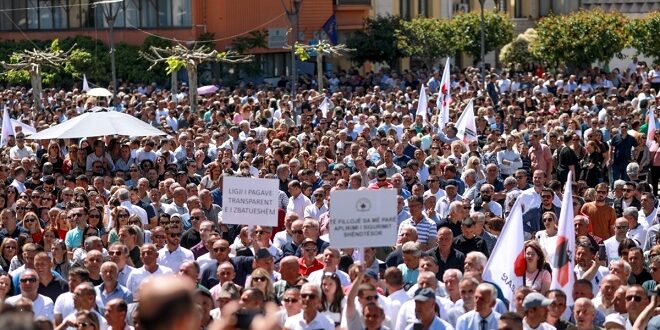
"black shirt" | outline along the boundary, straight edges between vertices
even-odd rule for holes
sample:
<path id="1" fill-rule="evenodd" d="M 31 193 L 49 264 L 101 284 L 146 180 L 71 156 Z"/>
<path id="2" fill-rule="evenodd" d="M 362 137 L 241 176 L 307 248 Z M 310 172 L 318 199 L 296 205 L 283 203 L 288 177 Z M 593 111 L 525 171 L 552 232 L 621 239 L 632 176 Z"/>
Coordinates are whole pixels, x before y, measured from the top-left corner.
<path id="1" fill-rule="evenodd" d="M 456 237 L 460 236 L 462 234 L 461 227 L 461 222 L 463 221 L 458 221 L 454 223 L 448 218 L 446 218 L 441 220 L 438 224 L 437 228 L 439 229 L 445 227 L 449 228 L 452 232 L 453 236 Z"/>
<path id="2" fill-rule="evenodd" d="M 135 268 L 138 268 L 143 266 L 143 264 L 140 258 L 140 250 L 138 246 L 136 246 L 131 250 L 129 252 L 129 256 L 134 265 Z"/>
<path id="3" fill-rule="evenodd" d="M 628 284 L 631 285 L 636 284 L 641 285 L 645 282 L 653 279 L 650 273 L 644 268 L 640 274 L 636 275 L 632 273 L 629 276 L 628 280 Z"/>
<path id="4" fill-rule="evenodd" d="M 482 252 L 487 258 L 489 255 L 489 253 L 486 242 L 481 237 L 477 236 L 471 239 L 467 239 L 462 235 L 454 238 L 453 244 L 456 249 L 466 255 L 470 252 L 475 251 Z"/>
<path id="5" fill-rule="evenodd" d="M 454 248 L 452 248 L 448 256 L 446 261 L 442 259 L 440 255 L 439 248 L 436 248 L 426 251 L 426 255 L 433 256 L 436 258 L 439 267 L 439 271 L 440 272 L 436 273 L 436 278 L 441 281 L 444 274 L 446 270 L 451 269 L 459 269 L 463 274 L 464 270 L 465 255 L 461 252 Z"/>
<path id="6" fill-rule="evenodd" d="M 48 297 L 55 301 L 59 295 L 69 291 L 69 287 L 66 281 L 63 280 L 56 277 L 52 277 L 54 278 L 45 286 L 41 283 L 39 284 L 38 293 Z"/>
<path id="7" fill-rule="evenodd" d="M 180 245 L 186 249 L 190 249 L 201 241 L 200 233 L 196 228 L 191 228 L 187 230 L 182 234 Z"/>

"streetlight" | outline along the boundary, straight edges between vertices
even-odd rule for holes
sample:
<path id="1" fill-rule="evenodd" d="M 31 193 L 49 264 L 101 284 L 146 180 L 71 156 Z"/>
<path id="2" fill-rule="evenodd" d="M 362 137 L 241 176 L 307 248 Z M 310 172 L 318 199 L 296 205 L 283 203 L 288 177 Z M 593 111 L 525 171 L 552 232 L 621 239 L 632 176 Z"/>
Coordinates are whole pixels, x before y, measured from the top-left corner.
<path id="1" fill-rule="evenodd" d="M 296 61 L 295 48 L 295 44 L 298 40 L 299 28 L 299 12 L 302 5 L 303 0 L 290 0 L 290 4 L 288 8 L 284 5 L 284 0 L 280 0 L 284 8 L 287 15 L 289 21 L 293 29 L 293 41 L 291 47 L 291 89 L 292 103 L 295 98 L 297 86 L 297 82 L 298 78 Z"/>
<path id="2" fill-rule="evenodd" d="M 115 58 L 114 39 L 114 24 L 120 10 L 122 6 L 117 6 L 116 10 L 113 10 L 113 4 L 123 2 L 123 0 L 102 0 L 94 3 L 94 6 L 103 5 L 103 14 L 106 21 L 109 26 L 109 41 L 111 64 L 111 70 L 113 91 L 112 92 L 113 94 L 112 103 L 116 102 L 117 87 L 116 70 Z"/>
<path id="3" fill-rule="evenodd" d="M 485 0 L 479 0 L 480 6 L 480 42 L 481 46 L 480 59 L 481 71 L 483 87 L 484 89 L 486 88 L 485 65 L 485 25 L 484 10 L 484 6 Z"/>

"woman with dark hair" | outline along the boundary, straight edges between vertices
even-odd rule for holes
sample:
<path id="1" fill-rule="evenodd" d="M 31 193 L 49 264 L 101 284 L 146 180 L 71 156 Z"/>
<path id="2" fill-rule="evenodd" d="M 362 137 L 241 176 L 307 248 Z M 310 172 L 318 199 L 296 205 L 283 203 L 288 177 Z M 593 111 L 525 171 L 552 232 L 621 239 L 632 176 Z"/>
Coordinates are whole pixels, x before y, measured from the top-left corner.
<path id="1" fill-rule="evenodd" d="M 345 296 L 338 276 L 333 272 L 325 272 L 321 280 L 321 292 L 322 290 L 321 298 L 322 300 L 321 313 L 330 318 L 335 324 L 339 324 L 341 321 L 341 317 L 342 313 L 345 308 L 347 301 Z"/>
<path id="2" fill-rule="evenodd" d="M 4 271 L 0 271 L 0 305 L 4 302 L 7 297 L 11 296 L 11 295 L 13 291 L 12 283 L 12 279 L 10 275 L 6 272 Z"/>
<path id="3" fill-rule="evenodd" d="M 577 137 L 575 134 L 567 132 L 564 136 L 564 146 L 563 146 L 556 150 L 557 156 L 557 162 L 556 177 L 562 184 L 566 182 L 569 171 L 572 171 L 574 175 L 573 180 L 575 180 L 576 170 L 579 165 L 579 161 L 577 156 L 574 150 L 570 146 L 572 140 L 574 136 Z"/>
<path id="4" fill-rule="evenodd" d="M 107 245 L 108 235 L 105 229 L 103 219 L 103 209 L 99 207 L 91 207 L 88 212 L 87 219 L 89 227 L 97 229 L 97 235 L 102 238 L 104 245 Z"/>
<path id="5" fill-rule="evenodd" d="M 524 247 L 526 270 L 524 276 L 523 274 L 524 285 L 529 287 L 543 294 L 544 294 L 549 290 L 551 282 L 551 274 L 545 267 L 545 255 L 541 247 L 538 242 L 534 240 L 526 241 Z"/>
<path id="6" fill-rule="evenodd" d="M 62 276 L 66 280 L 68 280 L 68 275 L 71 265 L 64 240 L 56 239 L 53 243 L 51 248 L 52 260 L 52 270 L 56 272 Z"/>
<path id="7" fill-rule="evenodd" d="M 5 196 L 6 196 L 5 208 L 12 208 L 14 207 L 19 195 L 16 187 L 10 185 L 5 188 L 6 192 Z"/>
<path id="8" fill-rule="evenodd" d="M 75 198 L 75 202 L 77 202 L 80 206 L 85 208 L 87 211 L 90 207 L 90 205 L 88 196 L 84 193 L 79 193 L 81 194 L 76 194 Z"/>
<path id="9" fill-rule="evenodd" d="M 581 170 L 579 175 L 579 179 L 585 181 L 588 187 L 595 187 L 601 180 L 603 157 L 602 159 L 602 154 L 598 145 L 595 141 L 588 141 L 586 145 L 587 153 L 585 157 L 581 160 L 580 165 Z"/>
<path id="10" fill-rule="evenodd" d="M 18 244 L 16 240 L 12 238 L 5 238 L 0 245 L 0 269 L 8 272 L 9 270 L 11 261 L 16 255 L 18 248 Z"/>

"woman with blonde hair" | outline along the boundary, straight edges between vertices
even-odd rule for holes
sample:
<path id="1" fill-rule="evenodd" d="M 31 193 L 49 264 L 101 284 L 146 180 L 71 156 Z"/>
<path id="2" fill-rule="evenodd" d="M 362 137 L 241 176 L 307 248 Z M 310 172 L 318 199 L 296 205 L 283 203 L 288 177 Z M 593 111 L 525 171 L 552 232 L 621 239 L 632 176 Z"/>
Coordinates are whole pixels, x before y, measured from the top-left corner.
<path id="1" fill-rule="evenodd" d="M 476 172 L 477 176 L 477 181 L 485 180 L 485 175 L 483 170 L 483 166 L 479 157 L 475 156 L 471 156 L 470 158 L 469 156 L 467 163 L 465 164 L 464 171 L 468 169 L 472 169 Z"/>
<path id="2" fill-rule="evenodd" d="M 447 158 L 451 163 L 455 165 L 459 173 L 462 173 L 463 167 L 462 160 L 462 156 L 465 151 L 466 151 L 466 147 L 462 141 L 456 140 L 451 143 L 451 153 Z"/>
<path id="3" fill-rule="evenodd" d="M 22 220 L 21 225 L 31 234 L 32 240 L 35 244 L 41 244 L 43 237 L 43 229 L 41 226 L 38 216 L 33 212 L 27 212 Z"/>
<path id="4" fill-rule="evenodd" d="M 117 206 L 111 211 L 112 228 L 109 233 L 108 238 L 108 243 L 109 245 L 118 241 L 119 241 L 119 229 L 124 226 L 129 224 L 129 219 L 130 215 L 129 210 L 122 206 Z"/>
<path id="5" fill-rule="evenodd" d="M 273 286 L 273 282 L 271 276 L 269 272 L 262 268 L 256 268 L 251 274 L 251 275 L 248 287 L 256 288 L 261 291 L 264 295 L 266 301 L 275 301 L 276 298 Z"/>

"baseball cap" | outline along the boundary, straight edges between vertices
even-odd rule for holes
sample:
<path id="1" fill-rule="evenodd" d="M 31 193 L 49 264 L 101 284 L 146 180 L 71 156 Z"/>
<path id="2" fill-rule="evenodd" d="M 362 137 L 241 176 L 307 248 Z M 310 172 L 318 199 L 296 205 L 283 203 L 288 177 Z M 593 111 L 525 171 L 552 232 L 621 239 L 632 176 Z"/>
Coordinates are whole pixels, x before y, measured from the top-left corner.
<path id="1" fill-rule="evenodd" d="M 613 313 L 606 316 L 604 324 L 604 326 L 612 326 L 618 325 L 619 327 L 614 327 L 611 329 L 619 329 L 617 328 L 625 329 L 626 324 L 626 320 L 622 315 L 617 313 Z M 607 328 L 610 329 L 609 327 Z"/>
<path id="2" fill-rule="evenodd" d="M 453 179 L 450 179 L 445 181 L 445 187 L 450 186 L 458 187 L 458 183 L 457 180 Z"/>
<path id="3" fill-rule="evenodd" d="M 269 250 L 267 249 L 263 248 L 258 250 L 257 250 L 255 254 L 255 259 L 262 259 L 271 258 L 273 257 Z"/>
<path id="4" fill-rule="evenodd" d="M 523 302 L 523 306 L 525 310 L 529 310 L 529 309 L 542 306 L 545 307 L 549 305 L 553 302 L 551 299 L 546 298 L 541 294 L 537 292 L 533 292 L 528 294 L 525 298 Z"/>
<path id="5" fill-rule="evenodd" d="M 414 297 L 414 301 L 425 302 L 429 300 L 435 300 L 435 293 L 432 289 L 428 288 L 424 288 L 417 290 L 415 295 Z"/>

